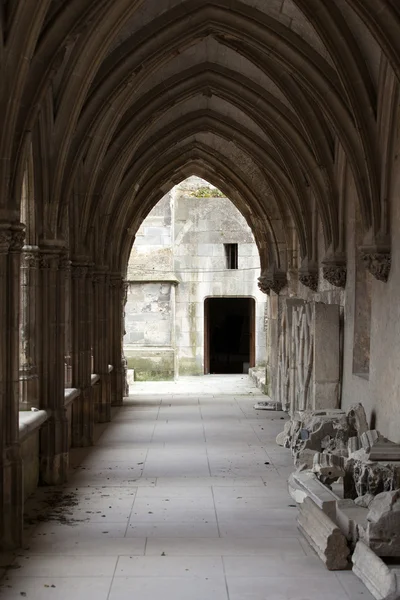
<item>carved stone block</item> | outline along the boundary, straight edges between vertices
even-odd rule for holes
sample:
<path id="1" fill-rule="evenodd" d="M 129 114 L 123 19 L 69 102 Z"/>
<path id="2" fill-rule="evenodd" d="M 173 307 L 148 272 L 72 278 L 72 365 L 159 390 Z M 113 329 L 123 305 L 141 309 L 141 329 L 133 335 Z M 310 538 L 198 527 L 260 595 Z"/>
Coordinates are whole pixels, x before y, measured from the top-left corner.
<path id="1" fill-rule="evenodd" d="M 400 557 L 400 489 L 389 492 L 385 492 L 377 495 L 371 502 L 368 509 L 366 528 L 360 528 L 360 537 L 378 556 L 395 557 Z"/>
<path id="2" fill-rule="evenodd" d="M 361 403 L 353 404 L 347 411 L 347 416 L 349 423 L 350 427 L 354 428 L 354 431 L 358 436 L 364 433 L 369 429 L 365 411 Z"/>
<path id="3" fill-rule="evenodd" d="M 363 459 L 361 459 L 351 457 L 346 464 L 346 474 L 344 478 L 344 493 L 345 497 L 354 499 L 368 493 L 375 496 L 383 492 L 389 492 L 400 488 L 400 463 L 392 462 L 374 462 Z"/>
<path id="4" fill-rule="evenodd" d="M 326 566 L 328 570 L 338 570 L 347 569 L 348 563 L 349 549 L 346 538 L 334 522 L 309 498 L 305 498 L 304 502 L 299 505 L 300 509 L 298 517 L 298 526 L 300 530 Z"/>
<path id="5" fill-rule="evenodd" d="M 323 483 L 329 485 L 341 477 L 345 476 L 345 460 L 343 457 L 332 454 L 322 453 L 317 452 L 314 456 L 312 470 Z"/>
<path id="6" fill-rule="evenodd" d="M 363 542 L 359 541 L 352 556 L 353 568 L 354 573 L 364 584 L 377 600 L 400 600 L 400 570 L 390 568 L 366 545 Z"/>

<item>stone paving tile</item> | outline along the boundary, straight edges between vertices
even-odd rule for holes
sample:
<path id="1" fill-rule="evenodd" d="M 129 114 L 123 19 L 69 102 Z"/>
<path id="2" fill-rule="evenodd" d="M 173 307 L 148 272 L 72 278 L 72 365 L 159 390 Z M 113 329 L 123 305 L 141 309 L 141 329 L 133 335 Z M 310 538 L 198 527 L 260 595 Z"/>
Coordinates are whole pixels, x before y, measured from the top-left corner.
<path id="1" fill-rule="evenodd" d="M 0 598 L 12 600 L 26 596 L 28 600 L 85 600 L 90 597 L 99 600 L 159 600 L 321 600 L 370 600 L 370 594 L 351 572 L 329 573 L 297 530 L 296 511 L 288 494 L 286 480 L 292 469 L 291 455 L 274 443 L 287 417 L 283 413 L 253 410 L 254 403 L 263 398 L 248 377 L 228 375 L 183 378 L 176 382 L 137 383 L 131 389 L 131 394 L 110 425 L 97 427 L 98 442 L 93 448 L 75 449 L 71 452 L 71 476 L 68 484 L 59 488 L 41 488 L 26 507 L 26 544 L 1 582 Z M 1 569 L 13 560 L 4 558 Z"/>

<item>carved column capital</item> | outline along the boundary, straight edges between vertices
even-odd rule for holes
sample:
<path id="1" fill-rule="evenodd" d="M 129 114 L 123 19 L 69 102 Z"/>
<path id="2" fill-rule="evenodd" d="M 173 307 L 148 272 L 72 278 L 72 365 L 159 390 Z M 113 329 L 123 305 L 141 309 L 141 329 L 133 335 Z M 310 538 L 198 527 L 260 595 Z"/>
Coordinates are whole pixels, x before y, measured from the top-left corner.
<path id="1" fill-rule="evenodd" d="M 361 248 L 361 254 L 363 262 L 368 271 L 375 277 L 378 281 L 387 282 L 389 275 L 391 267 L 391 253 L 388 251 L 384 252 L 375 250 L 370 250 L 365 248 Z"/>
<path id="2" fill-rule="evenodd" d="M 0 254 L 4 254 L 8 253 L 10 246 L 12 238 L 12 235 L 9 224 L 0 224 Z"/>
<path id="3" fill-rule="evenodd" d="M 287 277 L 285 272 L 279 270 L 273 268 L 262 274 L 258 281 L 258 285 L 260 290 L 264 293 L 269 295 L 271 290 L 275 292 L 278 295 L 287 284 Z"/>
<path id="4" fill-rule="evenodd" d="M 258 278 L 258 286 L 261 292 L 265 294 L 270 295 L 271 288 L 270 286 L 270 282 L 269 278 L 265 275 L 263 275 Z"/>
<path id="5" fill-rule="evenodd" d="M 81 264 L 71 263 L 71 275 L 74 280 L 81 279 L 85 278 L 87 276 L 89 268 L 89 265 L 85 264 Z"/>
<path id="6" fill-rule="evenodd" d="M 323 265 L 323 276 L 330 284 L 341 288 L 345 288 L 346 284 L 347 274 L 347 267 L 344 261 L 340 260 L 337 261 L 333 260 L 328 260 Z"/>
<path id="7" fill-rule="evenodd" d="M 41 250 L 39 257 L 39 265 L 42 270 L 47 270 L 51 269 L 53 270 L 57 270 L 59 265 L 59 256 L 58 252 L 52 252 L 44 250 Z"/>
<path id="8" fill-rule="evenodd" d="M 13 225 L 11 229 L 11 233 L 10 252 L 20 253 L 23 247 L 25 239 L 25 226 L 22 224 L 16 224 L 18 225 Z"/>
<path id="9" fill-rule="evenodd" d="M 310 289 L 315 292 L 319 291 L 318 290 L 318 282 L 319 280 L 318 275 L 318 271 L 310 270 L 299 270 L 299 280 L 302 284 Z"/>
<path id="10" fill-rule="evenodd" d="M 99 285 L 97 284 L 105 283 L 107 275 L 107 267 L 95 266 L 92 272 L 92 280 L 94 285 Z"/>
<path id="11" fill-rule="evenodd" d="M 110 276 L 109 282 L 111 287 L 114 288 L 122 289 L 124 280 L 121 274 L 113 273 L 111 273 Z"/>
<path id="12" fill-rule="evenodd" d="M 36 269 L 38 265 L 39 259 L 39 248 L 36 246 L 23 246 L 21 256 L 21 267 L 28 269 Z"/>
<path id="13" fill-rule="evenodd" d="M 59 269 L 63 271 L 69 271 L 71 268 L 71 263 L 68 252 L 69 251 L 65 250 L 61 253 L 59 263 Z"/>

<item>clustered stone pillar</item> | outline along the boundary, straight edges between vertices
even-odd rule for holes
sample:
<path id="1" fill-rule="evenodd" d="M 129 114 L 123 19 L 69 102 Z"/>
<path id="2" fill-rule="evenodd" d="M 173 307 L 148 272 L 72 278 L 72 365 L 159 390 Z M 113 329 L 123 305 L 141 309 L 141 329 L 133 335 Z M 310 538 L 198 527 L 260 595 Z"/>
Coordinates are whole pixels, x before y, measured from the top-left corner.
<path id="1" fill-rule="evenodd" d="M 109 328 L 108 322 L 109 310 L 109 287 L 108 274 L 105 268 L 98 268 L 94 270 L 93 283 L 93 303 L 94 311 L 93 344 L 94 372 L 100 376 L 95 402 L 95 420 L 98 422 L 108 422 L 111 418 L 111 395 L 109 365 L 109 350 L 108 346 Z"/>
<path id="2" fill-rule="evenodd" d="M 64 385 L 65 309 L 65 284 L 69 263 L 66 251 L 58 241 L 41 245 L 40 252 L 40 287 L 41 321 L 43 325 L 41 332 L 41 362 L 40 378 L 41 386 L 41 407 L 47 411 L 48 419 L 41 428 L 40 437 L 40 479 L 42 484 L 49 485 L 58 485 L 67 481 L 69 460 L 68 423 L 65 407 Z"/>
<path id="3" fill-rule="evenodd" d="M 20 375 L 20 410 L 29 410 L 33 407 L 39 407 L 39 387 L 38 364 L 38 325 L 39 321 L 38 316 L 39 305 L 38 298 L 38 283 L 39 273 L 38 269 L 39 255 L 39 248 L 36 246 L 24 246 L 22 250 L 21 261 L 21 285 L 20 308 L 21 312 L 20 319 L 20 365 L 19 369 Z"/>
<path id="4" fill-rule="evenodd" d="M 18 223 L 12 224 L 2 222 L 0 226 L 0 444 L 1 448 L 0 457 L 1 462 L 0 497 L 1 506 L 0 511 L 1 543 L 2 549 L 10 549 L 20 546 L 22 542 L 23 520 L 23 494 L 22 465 L 19 440 L 19 330 L 20 290 L 20 258 L 24 237 L 24 226 Z"/>
<path id="5" fill-rule="evenodd" d="M 111 373 L 111 397 L 112 405 L 117 406 L 122 405 L 125 390 L 126 368 L 124 363 L 123 346 L 124 318 L 124 305 L 126 294 L 125 282 L 120 273 L 112 273 L 110 276 L 110 284 L 109 329 L 109 334 L 111 354 L 110 359 L 114 369 Z"/>
<path id="6" fill-rule="evenodd" d="M 92 301 L 92 276 L 89 263 L 81 259 L 72 262 L 71 271 L 71 352 L 72 374 L 72 387 L 80 389 L 80 395 L 74 400 L 72 412 L 72 445 L 76 447 L 85 447 L 93 444 L 94 421 L 94 407 L 91 382 L 91 365 Z"/>

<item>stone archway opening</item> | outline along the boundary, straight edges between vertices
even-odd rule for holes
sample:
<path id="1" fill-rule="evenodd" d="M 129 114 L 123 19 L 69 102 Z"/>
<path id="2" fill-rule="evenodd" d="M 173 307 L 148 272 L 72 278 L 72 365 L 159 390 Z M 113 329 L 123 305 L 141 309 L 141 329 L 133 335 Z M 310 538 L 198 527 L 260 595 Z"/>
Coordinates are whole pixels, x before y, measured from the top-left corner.
<path id="1" fill-rule="evenodd" d="M 247 373 L 250 367 L 265 365 L 266 344 L 263 320 L 267 298 L 258 288 L 257 276 L 260 271 L 260 255 L 252 231 L 245 218 L 226 195 L 203 178 L 192 176 L 175 186 L 162 198 L 145 219 L 137 233 L 131 254 L 127 273 L 128 291 L 125 315 L 125 353 L 130 384 L 139 381 L 173 380 L 180 376 L 191 376 L 212 373 Z M 215 340 L 219 325 L 226 331 L 222 337 L 227 348 L 218 349 Z M 207 303 L 206 298 L 215 298 L 215 302 Z"/>

